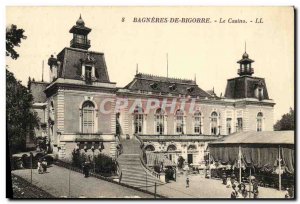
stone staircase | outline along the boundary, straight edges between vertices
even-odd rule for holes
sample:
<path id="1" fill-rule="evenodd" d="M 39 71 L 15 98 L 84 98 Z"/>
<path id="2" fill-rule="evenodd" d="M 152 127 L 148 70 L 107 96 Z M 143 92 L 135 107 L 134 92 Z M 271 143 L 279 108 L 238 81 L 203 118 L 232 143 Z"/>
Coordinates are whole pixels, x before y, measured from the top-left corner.
<path id="1" fill-rule="evenodd" d="M 117 160 L 122 172 L 121 183 L 124 183 L 128 185 L 140 188 L 154 186 L 155 184 L 160 185 L 165 184 L 159 180 L 159 179 L 152 175 L 152 172 L 151 172 L 143 166 L 140 160 L 140 156 L 141 152 L 140 143 L 135 139 L 130 139 L 128 140 L 121 140 L 120 143 L 122 144 L 123 148 L 123 153 L 119 156 Z"/>

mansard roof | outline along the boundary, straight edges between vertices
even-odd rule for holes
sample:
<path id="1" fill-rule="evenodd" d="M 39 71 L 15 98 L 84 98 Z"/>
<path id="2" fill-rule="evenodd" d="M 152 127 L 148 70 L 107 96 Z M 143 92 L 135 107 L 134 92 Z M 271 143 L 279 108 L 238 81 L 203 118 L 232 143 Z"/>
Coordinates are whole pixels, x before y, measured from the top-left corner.
<path id="1" fill-rule="evenodd" d="M 147 74 L 139 73 L 135 75 L 135 78 L 124 88 L 134 91 L 143 91 L 156 93 L 160 93 L 164 94 L 168 93 L 180 95 L 189 95 L 197 97 L 198 96 L 202 98 L 212 98 L 212 96 L 200 88 L 198 86 L 195 81 L 186 79 L 181 79 L 165 77 L 151 75 Z"/>
<path id="2" fill-rule="evenodd" d="M 87 57 L 88 52 L 91 58 L 93 58 L 95 65 L 95 74 L 98 82 L 103 82 L 107 83 L 110 82 L 108 74 L 105 60 L 104 55 L 103 53 L 85 50 L 76 48 L 72 48 L 66 47 L 57 55 L 57 59 L 61 64 L 58 69 L 58 77 L 68 79 L 81 79 L 82 64 L 81 64 Z"/>
<path id="3" fill-rule="evenodd" d="M 40 82 L 32 81 L 30 84 L 30 89 L 34 100 L 32 101 L 35 103 L 42 103 L 46 102 L 46 98 L 47 99 L 45 92 L 44 94 L 44 91 L 48 85 L 48 83 L 46 82 Z"/>
<path id="4" fill-rule="evenodd" d="M 227 98 L 233 99 L 250 98 L 256 98 L 255 93 L 255 89 L 260 85 L 263 89 L 263 99 L 269 99 L 268 93 L 265 81 L 265 79 L 263 78 L 248 76 L 239 76 L 241 77 L 231 78 L 233 79 L 228 79 L 224 97 Z"/>

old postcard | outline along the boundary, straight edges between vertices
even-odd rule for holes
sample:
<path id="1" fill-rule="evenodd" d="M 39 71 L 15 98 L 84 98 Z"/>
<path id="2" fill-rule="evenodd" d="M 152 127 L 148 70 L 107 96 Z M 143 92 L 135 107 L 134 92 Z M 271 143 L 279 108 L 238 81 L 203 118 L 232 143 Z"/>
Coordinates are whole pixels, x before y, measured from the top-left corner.
<path id="1" fill-rule="evenodd" d="M 294 60 L 295 46 L 294 7 L 180 7 L 6 7 L 6 103 L 7 171 L 8 198 L 54 199 L 73 199 L 82 198 L 107 199 L 295 199 L 295 180 L 294 107 L 295 87 Z"/>

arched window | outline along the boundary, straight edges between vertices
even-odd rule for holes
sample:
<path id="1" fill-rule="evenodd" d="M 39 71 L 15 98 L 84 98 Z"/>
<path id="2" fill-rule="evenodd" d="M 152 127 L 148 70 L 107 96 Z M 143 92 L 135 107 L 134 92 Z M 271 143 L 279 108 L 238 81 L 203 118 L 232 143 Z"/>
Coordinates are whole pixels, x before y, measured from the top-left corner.
<path id="1" fill-rule="evenodd" d="M 145 147 L 145 151 L 155 151 L 155 147 L 152 145 L 148 145 Z"/>
<path id="2" fill-rule="evenodd" d="M 94 127 L 95 123 L 94 119 L 95 113 L 95 108 L 94 104 L 90 101 L 87 101 L 83 103 L 82 110 L 82 133 L 94 133 Z"/>
<path id="3" fill-rule="evenodd" d="M 156 133 L 161 135 L 162 134 L 164 133 L 164 111 L 160 108 L 159 107 L 156 111 L 155 115 L 156 129 Z"/>
<path id="4" fill-rule="evenodd" d="M 176 133 L 179 133 L 184 134 L 184 128 L 183 130 L 184 126 L 184 114 L 182 110 L 177 110 L 176 113 Z"/>
<path id="5" fill-rule="evenodd" d="M 257 130 L 258 132 L 262 131 L 263 116 L 263 113 L 261 112 L 260 111 L 257 115 Z"/>
<path id="6" fill-rule="evenodd" d="M 201 113 L 200 111 L 196 111 L 194 114 L 194 133 L 197 134 L 202 134 L 201 127 Z"/>
<path id="7" fill-rule="evenodd" d="M 167 151 L 176 151 L 177 149 L 175 145 L 172 144 L 167 147 Z"/>
<path id="8" fill-rule="evenodd" d="M 138 107 L 135 108 L 134 113 L 134 133 L 137 134 L 141 134 L 143 131 L 143 125 L 144 121 L 143 110 L 142 108 L 138 106 Z"/>
<path id="9" fill-rule="evenodd" d="M 197 150 L 196 146 L 194 145 L 189 145 L 187 149 L 189 151 L 193 151 Z"/>
<path id="10" fill-rule="evenodd" d="M 218 118 L 218 114 L 216 112 L 212 112 L 211 117 L 211 134 L 213 135 L 217 135 Z"/>

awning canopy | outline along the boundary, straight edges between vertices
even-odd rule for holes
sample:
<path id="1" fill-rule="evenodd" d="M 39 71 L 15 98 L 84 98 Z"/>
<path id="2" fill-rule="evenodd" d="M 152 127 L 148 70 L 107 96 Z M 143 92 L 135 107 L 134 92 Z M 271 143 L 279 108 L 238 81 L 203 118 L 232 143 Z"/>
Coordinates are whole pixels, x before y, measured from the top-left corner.
<path id="1" fill-rule="evenodd" d="M 262 144 L 294 144 L 294 131 L 266 131 L 260 132 L 251 131 L 247 132 L 241 132 L 226 136 L 220 139 L 214 141 L 209 144 Z"/>
<path id="2" fill-rule="evenodd" d="M 239 147 L 241 152 L 240 151 L 242 162 L 246 165 L 252 165 L 259 168 L 269 166 L 267 167 L 273 168 L 278 165 L 279 151 L 281 159 L 286 171 L 290 173 L 294 173 L 294 131 L 277 131 L 272 132 L 242 132 L 227 136 L 217 141 L 213 142 L 209 144 L 209 150 L 211 158 L 215 161 L 236 165 L 239 158 Z"/>
<path id="3" fill-rule="evenodd" d="M 156 153 L 148 152 L 146 153 L 147 161 L 147 166 L 152 166 L 161 165 L 159 164 L 163 163 L 163 166 L 176 166 L 176 164 L 166 157 L 164 153 Z"/>

